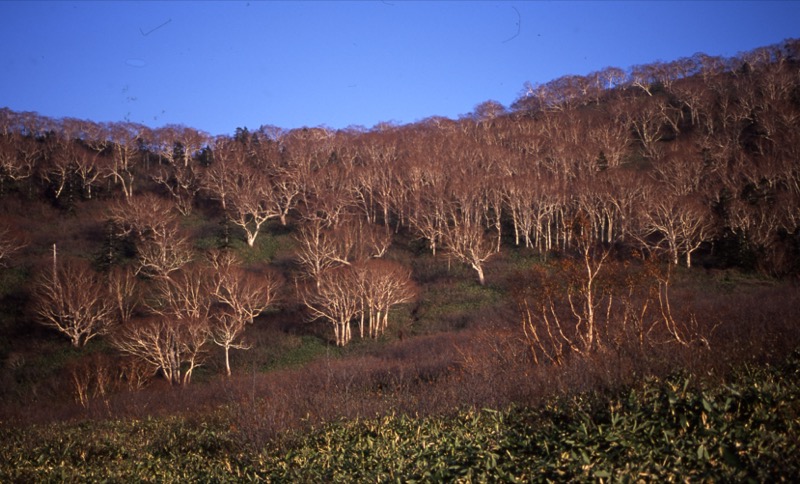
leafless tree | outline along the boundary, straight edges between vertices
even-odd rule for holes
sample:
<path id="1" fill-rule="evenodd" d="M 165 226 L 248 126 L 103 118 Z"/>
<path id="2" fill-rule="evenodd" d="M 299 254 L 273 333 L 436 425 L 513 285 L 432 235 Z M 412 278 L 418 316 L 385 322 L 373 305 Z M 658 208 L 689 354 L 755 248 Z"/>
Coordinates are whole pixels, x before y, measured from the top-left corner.
<path id="1" fill-rule="evenodd" d="M 231 376 L 229 349 L 249 349 L 248 345 L 240 340 L 247 324 L 251 324 L 255 318 L 274 303 L 280 284 L 279 276 L 271 273 L 257 274 L 243 269 L 237 259 L 229 252 L 211 254 L 211 262 L 214 269 L 213 284 L 213 295 L 217 304 L 212 318 L 211 329 L 211 337 L 214 343 L 223 348 L 225 356 L 226 375 Z"/>
<path id="2" fill-rule="evenodd" d="M 99 154 L 83 148 L 77 151 L 73 160 L 74 165 L 74 169 L 73 173 L 80 183 L 82 195 L 86 198 L 91 199 L 93 195 L 93 190 L 101 176 L 98 161 Z"/>
<path id="3" fill-rule="evenodd" d="M 156 149 L 163 162 L 153 176 L 153 180 L 165 188 L 175 200 L 178 210 L 184 215 L 191 213 L 195 197 L 202 187 L 202 175 L 194 160 L 199 153 L 208 143 L 208 135 L 190 128 L 179 126 L 167 126 L 154 133 Z"/>
<path id="4" fill-rule="evenodd" d="M 485 285 L 484 264 L 487 260 L 497 253 L 497 247 L 494 241 L 487 234 L 481 218 L 481 213 L 478 206 L 472 205 L 450 206 L 447 215 L 447 222 L 442 227 L 442 238 L 443 244 L 448 253 L 474 269 L 477 273 L 480 285 Z"/>
<path id="5" fill-rule="evenodd" d="M 131 236 L 137 243 L 154 238 L 164 238 L 169 228 L 174 227 L 177 222 L 174 204 L 154 194 L 143 194 L 133 197 L 129 197 L 125 199 L 111 204 L 109 211 L 109 219 L 119 231 L 119 235 L 124 237 Z"/>
<path id="6" fill-rule="evenodd" d="M 227 202 L 230 196 L 230 192 L 234 189 L 235 175 L 245 162 L 246 151 L 243 144 L 227 136 L 221 136 L 214 139 L 213 150 L 213 160 L 203 179 L 203 188 L 212 199 L 218 200 L 224 210 L 227 210 Z"/>
<path id="7" fill-rule="evenodd" d="M 95 337 L 105 333 L 112 321 L 114 308 L 108 295 L 105 280 L 90 267 L 88 263 L 77 260 L 71 260 L 64 263 L 56 261 L 54 245 L 54 258 L 52 270 L 44 270 L 39 276 L 34 289 L 34 301 L 36 313 L 41 324 L 53 328 L 67 336 L 74 347 L 82 346 Z"/>
<path id="8" fill-rule="evenodd" d="M 638 238 L 644 246 L 658 250 L 666 249 L 673 264 L 678 265 L 679 255 L 684 255 L 687 267 L 691 267 L 691 254 L 710 238 L 714 228 L 713 219 L 709 207 L 694 195 L 679 196 L 663 190 L 659 190 L 651 187 L 644 199 L 645 206 L 640 209 L 639 214 L 640 219 L 637 234 Z"/>
<path id="9" fill-rule="evenodd" d="M 296 255 L 306 275 L 314 281 L 319 281 L 322 273 L 332 267 L 343 264 L 338 245 L 331 236 L 325 220 L 319 217 L 310 217 L 299 226 L 296 238 L 298 247 Z"/>
<path id="10" fill-rule="evenodd" d="M 136 320 L 131 323 L 120 328 L 114 333 L 113 343 L 116 348 L 125 354 L 142 361 L 151 366 L 161 371 L 166 379 L 171 384 L 181 383 L 181 364 L 183 364 L 181 327 L 165 318 L 156 316 Z"/>
<path id="11" fill-rule="evenodd" d="M 130 237 L 135 244 L 137 255 L 136 274 L 143 274 L 153 277 L 163 277 L 180 268 L 194 258 L 187 238 L 180 232 L 173 204 L 155 195 L 146 194 L 125 199 L 112 204 L 108 217 L 119 237 Z"/>
<path id="12" fill-rule="evenodd" d="M 663 96 L 640 97 L 629 103 L 624 104 L 620 107 L 625 110 L 628 121 L 636 135 L 645 155 L 653 159 L 658 158 L 663 147 L 661 143 L 666 134 L 665 126 L 674 122 L 670 116 L 676 113 L 671 112 L 666 100 Z"/>
<path id="13" fill-rule="evenodd" d="M 194 369 L 202 365 L 205 357 L 205 346 L 210 337 L 211 285 L 211 278 L 206 267 L 194 264 L 166 277 L 157 278 L 154 282 L 153 291 L 147 301 L 147 307 L 151 315 L 149 317 L 132 320 L 115 331 L 114 345 L 122 352 L 143 360 L 162 371 L 166 379 L 172 384 L 183 382 L 184 386 L 190 382 Z"/>
<path id="14" fill-rule="evenodd" d="M 329 226 L 334 227 L 356 206 L 354 181 L 352 167 L 331 165 L 326 165 L 318 170 L 313 176 L 308 179 L 303 202 L 304 206 L 302 212 L 310 216 L 322 217 Z"/>
<path id="15" fill-rule="evenodd" d="M 73 167 L 73 156 L 76 149 L 71 140 L 68 140 L 57 134 L 47 137 L 47 144 L 45 162 L 40 165 L 40 176 L 45 183 L 49 185 L 52 190 L 53 195 L 57 200 L 67 187 L 71 178 Z"/>
<path id="16" fill-rule="evenodd" d="M 584 356 L 604 346 L 602 335 L 608 333 L 608 327 L 619 315 L 611 313 L 615 295 L 601 284 L 604 278 L 605 268 L 610 256 L 610 246 L 598 243 L 591 235 L 590 222 L 579 213 L 570 223 L 573 227 L 572 231 L 576 253 L 574 258 L 564 258 L 553 265 L 554 271 L 551 275 L 542 267 L 534 269 L 534 274 L 538 274 L 539 279 L 535 281 L 536 293 L 534 297 L 523 298 L 520 304 L 525 337 L 531 348 L 534 361 L 539 363 L 539 354 L 555 364 L 561 364 L 568 351 Z"/>
<path id="17" fill-rule="evenodd" d="M 297 206 L 304 194 L 310 174 L 308 161 L 303 159 L 302 154 L 294 153 L 286 153 L 284 141 L 284 133 L 276 129 L 271 129 L 264 135 L 265 139 L 253 148 L 254 169 L 265 173 L 269 181 L 270 192 L 270 201 L 279 213 L 278 217 L 282 225 L 287 226 L 289 213 Z"/>
<path id="18" fill-rule="evenodd" d="M 115 316 L 116 321 L 120 324 L 124 325 L 129 324 L 141 302 L 141 292 L 140 285 L 133 270 L 128 267 L 115 266 L 109 271 L 107 283 L 109 295 Z"/>
<path id="19" fill-rule="evenodd" d="M 432 192 L 412 194 L 416 196 L 410 201 L 407 217 L 410 225 L 420 236 L 420 238 L 427 240 L 433 255 L 435 256 L 438 248 L 442 242 L 444 230 L 446 223 L 446 202 L 443 197 L 433 193 Z"/>
<path id="20" fill-rule="evenodd" d="M 376 338 L 383 334 L 388 326 L 388 319 L 391 308 L 397 305 L 412 301 L 416 295 L 410 272 L 399 264 L 391 261 L 373 259 L 359 263 L 354 267 L 355 275 L 360 290 L 362 301 L 359 324 L 360 336 L 364 338 L 364 321 L 369 320 L 369 337 Z"/>
<path id="21" fill-rule="evenodd" d="M 140 152 L 141 142 L 147 134 L 147 129 L 143 126 L 132 123 L 116 123 L 111 125 L 101 133 L 96 134 L 97 139 L 107 139 L 113 151 L 110 163 L 104 166 L 106 177 L 115 181 L 121 188 L 126 198 L 131 197 L 134 192 L 137 168 L 137 156 Z"/>
<path id="22" fill-rule="evenodd" d="M 348 344 L 352 337 L 351 323 L 359 314 L 361 303 L 361 299 L 356 278 L 351 267 L 344 266 L 325 271 L 318 277 L 316 286 L 301 290 L 301 297 L 310 314 L 312 319 L 325 319 L 333 325 L 336 344 L 342 346 Z"/>
<path id="23" fill-rule="evenodd" d="M 472 116 L 477 120 L 491 120 L 506 113 L 506 108 L 500 103 L 493 100 L 489 100 L 475 106 Z"/>
<path id="24" fill-rule="evenodd" d="M 0 226 L 0 267 L 5 266 L 8 262 L 9 258 L 20 250 L 25 247 L 26 243 L 21 240 L 18 236 L 12 234 L 9 228 Z"/>
<path id="25" fill-rule="evenodd" d="M 1 158 L 4 178 L 14 181 L 20 181 L 30 178 L 34 173 L 38 164 L 45 153 L 45 145 L 34 138 L 21 136 L 17 134 L 9 139 L 9 146 L 13 147 L 6 152 L 6 155 Z"/>
<path id="26" fill-rule="evenodd" d="M 151 236 L 137 244 L 137 274 L 143 274 L 153 277 L 166 277 L 188 264 L 194 257 L 188 238 L 182 235 L 178 227 L 174 225 L 165 227 L 162 231 Z"/>
<path id="27" fill-rule="evenodd" d="M 240 170 L 234 175 L 234 184 L 228 199 L 228 214 L 230 222 L 244 230 L 246 241 L 249 247 L 253 247 L 256 239 L 262 227 L 268 220 L 281 217 L 283 211 L 276 202 L 269 180 L 265 173 L 247 165 L 239 165 Z"/>
<path id="28" fill-rule="evenodd" d="M 186 165 L 180 164 L 173 164 L 159 167 L 152 177 L 154 181 L 166 189 L 166 190 L 174 200 L 176 208 L 183 215 L 188 215 L 192 213 L 195 197 L 202 187 L 202 177 L 198 168 L 193 164 Z"/>

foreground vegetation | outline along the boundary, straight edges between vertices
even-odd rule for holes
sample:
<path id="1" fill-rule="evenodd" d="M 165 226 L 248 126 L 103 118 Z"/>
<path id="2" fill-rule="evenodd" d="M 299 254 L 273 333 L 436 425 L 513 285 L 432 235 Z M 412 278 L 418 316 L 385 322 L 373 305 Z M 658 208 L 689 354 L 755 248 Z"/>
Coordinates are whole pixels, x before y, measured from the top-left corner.
<path id="1" fill-rule="evenodd" d="M 710 385 L 680 374 L 660 381 L 655 379 L 613 394 L 586 393 L 533 408 L 512 407 L 506 410 L 466 410 L 453 417 L 414 418 L 404 415 L 333 423 L 306 434 L 288 434 L 265 447 L 255 448 L 244 443 L 233 421 L 223 410 L 203 422 L 183 417 L 39 426 L 22 430 L 0 429 L 0 480 L 5 482 L 104 481 L 235 481 L 260 480 L 296 482 L 412 481 L 507 481 L 630 480 L 667 481 L 679 479 L 722 481 L 790 481 L 800 479 L 800 389 L 796 384 L 800 375 L 800 352 L 796 352 L 781 366 L 742 367 L 726 382 Z"/>
<path id="2" fill-rule="evenodd" d="M 800 175 L 796 161 L 800 156 L 800 41 L 792 39 L 726 59 L 705 56 L 562 78 L 527 89 L 510 111 L 490 100 L 459 121 L 433 118 L 406 126 L 380 125 L 371 130 L 281 129 L 269 126 L 216 138 L 183 125 L 152 129 L 130 123 L 103 123 L 0 111 L 0 481 L 196 481 L 583 480 L 787 480 L 797 477 L 797 376 L 800 342 Z"/>

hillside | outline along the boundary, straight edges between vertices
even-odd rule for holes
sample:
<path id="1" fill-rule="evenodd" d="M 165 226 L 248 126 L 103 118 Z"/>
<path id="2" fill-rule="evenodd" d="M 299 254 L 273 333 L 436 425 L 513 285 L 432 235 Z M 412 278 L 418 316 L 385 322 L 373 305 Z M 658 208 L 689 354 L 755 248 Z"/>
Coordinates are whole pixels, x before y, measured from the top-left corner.
<path id="1" fill-rule="evenodd" d="M 743 364 L 776 364 L 800 347 L 798 327 L 800 247 L 800 42 L 792 40 L 727 59 L 704 56 L 560 78 L 543 85 L 531 85 L 509 110 L 489 100 L 464 119 L 433 118 L 405 126 L 383 125 L 365 131 L 263 127 L 214 138 L 184 125 L 153 130 L 126 122 L 105 124 L 0 110 L 0 375 L 0 424 L 9 429 L 53 422 L 161 418 L 211 419 L 223 408 L 236 440 L 261 447 L 290 431 L 303 431 L 337 421 L 395 415 L 440 417 L 514 405 L 532 409 L 555 398 L 597 392 L 602 395 L 681 371 L 713 386 Z"/>

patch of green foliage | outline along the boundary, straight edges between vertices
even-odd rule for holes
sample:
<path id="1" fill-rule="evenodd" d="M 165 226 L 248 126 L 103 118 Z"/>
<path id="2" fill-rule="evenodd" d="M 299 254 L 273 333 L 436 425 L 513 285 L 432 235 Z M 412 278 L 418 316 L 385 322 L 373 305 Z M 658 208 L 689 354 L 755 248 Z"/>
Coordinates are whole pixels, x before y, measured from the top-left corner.
<path id="1" fill-rule="evenodd" d="M 266 448 L 251 449 L 237 438 L 237 432 L 224 417 L 214 416 L 201 423 L 179 418 L 43 426 L 24 429 L 0 428 L 0 482 L 16 482 L 153 480 L 162 482 L 263 480 L 281 482 L 443 481 L 447 482 L 635 481 L 797 481 L 800 477 L 800 387 L 800 352 L 796 352 L 782 367 L 743 368 L 726 384 L 713 386 L 695 385 L 690 377 L 678 376 L 662 381 L 652 380 L 611 398 L 593 394 L 555 401 L 538 408 L 512 408 L 508 410 L 467 410 L 454 417 L 414 418 L 397 414 L 374 419 L 335 423 Z"/>
<path id="2" fill-rule="evenodd" d="M 500 291 L 492 286 L 481 286 L 476 282 L 468 280 L 445 284 L 434 285 L 421 295 L 418 314 L 419 322 L 416 326 L 418 331 L 428 332 L 458 328 L 468 325 L 468 321 L 479 315 L 483 315 L 503 298 Z"/>
<path id="3" fill-rule="evenodd" d="M 301 336 L 288 335 L 284 337 L 280 343 L 269 348 L 265 348 L 264 352 L 269 352 L 268 364 L 262 369 L 267 370 L 273 370 L 300 367 L 319 358 L 327 356 L 332 357 L 337 357 L 343 352 L 341 348 L 327 344 L 319 338 L 307 335 Z"/>
<path id="4" fill-rule="evenodd" d="M 279 250 L 282 250 L 285 243 L 285 236 L 275 236 L 267 232 L 261 232 L 255 240 L 253 247 L 249 247 L 244 241 L 238 238 L 232 238 L 230 242 L 230 246 L 239 257 L 245 265 L 261 262 L 268 263 L 274 259 Z"/>
<path id="5" fill-rule="evenodd" d="M 800 354 L 781 372 L 774 369 L 746 370 L 735 383 L 710 389 L 693 388 L 689 378 L 677 377 L 662 382 L 652 381 L 616 400 L 586 395 L 534 409 L 468 411 L 453 419 L 414 419 L 400 415 L 362 422 L 351 422 L 329 427 L 314 435 L 273 463 L 270 476 L 279 480 L 309 479 L 323 481 L 475 481 L 500 480 L 513 482 L 626 480 L 667 481 L 678 479 L 721 481 L 759 481 L 796 480 L 800 475 L 800 459 L 797 448 L 800 425 L 800 391 L 794 383 L 800 371 Z"/>

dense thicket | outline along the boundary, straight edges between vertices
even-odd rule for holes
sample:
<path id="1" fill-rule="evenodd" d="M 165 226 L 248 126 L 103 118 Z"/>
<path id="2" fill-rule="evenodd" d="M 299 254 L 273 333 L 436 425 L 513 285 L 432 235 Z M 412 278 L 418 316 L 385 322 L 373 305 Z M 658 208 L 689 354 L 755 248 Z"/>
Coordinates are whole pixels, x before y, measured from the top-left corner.
<path id="1" fill-rule="evenodd" d="M 311 128 L 288 130 L 267 126 L 216 138 L 183 125 L 152 129 L 133 123 L 100 123 L 0 110 L 0 261 L 12 266 L 4 274 L 3 302 L 5 379 L 17 378 L 25 364 L 15 346 L 45 337 L 27 323 L 37 322 L 66 335 L 76 349 L 63 370 L 74 394 L 83 407 L 120 389 L 141 389 L 156 373 L 172 384 L 187 383 L 219 353 L 227 375 L 232 376 L 231 352 L 270 343 L 245 339 L 256 317 L 267 318 L 302 335 L 315 334 L 345 347 L 357 337 L 378 339 L 386 333 L 397 307 L 404 307 L 405 326 L 392 333 L 402 340 L 404 329 L 419 333 L 419 322 L 464 317 L 443 312 L 449 303 L 440 293 L 466 293 L 464 306 L 490 300 L 494 330 L 461 347 L 460 368 L 480 369 L 487 360 L 515 357 L 529 367 L 566 365 L 575 356 L 659 353 L 660 344 L 683 348 L 720 347 L 712 335 L 739 343 L 747 331 L 696 305 L 674 302 L 676 267 L 735 268 L 775 276 L 796 276 L 800 261 L 800 41 L 791 40 L 726 59 L 699 54 L 689 58 L 560 78 L 541 85 L 529 85 L 509 110 L 490 100 L 459 120 L 432 118 L 402 127 L 383 123 L 370 130 Z M 440 277 L 438 260 L 469 268 L 482 289 Z M 306 320 L 323 321 L 325 332 L 307 330 Z M 782 313 L 775 324 L 785 330 L 787 318 Z M 785 310 L 790 311 L 797 299 L 791 292 Z M 468 354 L 461 350 L 471 344 L 483 349 Z"/>

